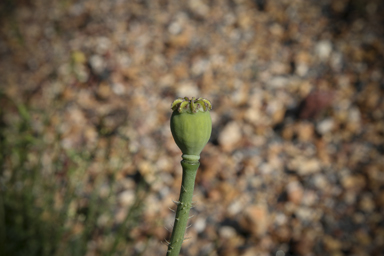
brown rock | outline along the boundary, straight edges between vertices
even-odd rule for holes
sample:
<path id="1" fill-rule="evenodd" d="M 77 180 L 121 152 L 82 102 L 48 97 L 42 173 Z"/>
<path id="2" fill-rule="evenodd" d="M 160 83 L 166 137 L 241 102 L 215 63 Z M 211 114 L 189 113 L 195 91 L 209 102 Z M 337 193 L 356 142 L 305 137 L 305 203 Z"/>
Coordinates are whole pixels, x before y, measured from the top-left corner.
<path id="1" fill-rule="evenodd" d="M 341 184 L 342 182 L 342 186 L 346 189 L 350 189 L 356 191 L 358 191 L 362 189 L 365 185 L 365 180 L 363 176 L 359 175 L 345 175 L 342 179 Z"/>
<path id="2" fill-rule="evenodd" d="M 268 211 L 265 205 L 252 205 L 245 209 L 245 210 L 240 221 L 240 226 L 241 224 L 242 228 L 250 232 L 255 235 L 260 236 L 261 236 L 265 234 L 268 228 L 269 224 L 269 220 Z"/>
<path id="3" fill-rule="evenodd" d="M 319 161 L 318 160 L 314 158 L 310 158 L 310 159 L 300 156 L 297 156 L 297 157 L 292 160 L 291 160 L 289 164 L 291 169 L 297 170 L 297 172 L 301 175 L 307 175 L 315 173 L 319 171 L 320 171 L 321 166 Z"/>
<path id="4" fill-rule="evenodd" d="M 309 119 L 316 118 L 320 113 L 331 105 L 335 96 L 333 92 L 325 91 L 316 91 L 312 92 L 305 98 L 301 104 L 299 112 L 299 117 L 303 119 Z"/>
<path id="5" fill-rule="evenodd" d="M 294 126 L 290 124 L 289 124 L 285 126 L 282 132 L 282 137 L 286 140 L 291 140 L 293 138 L 294 134 Z"/>
<path id="6" fill-rule="evenodd" d="M 364 194 L 366 195 L 363 195 L 359 203 L 359 206 L 362 211 L 368 212 L 372 212 L 375 208 L 375 204 L 373 200 L 371 195 L 368 194 Z"/>
<path id="7" fill-rule="evenodd" d="M 339 251 L 342 247 L 342 245 L 341 241 L 338 240 L 333 237 L 329 236 L 325 236 L 323 240 L 324 244 L 326 248 L 329 252 L 335 252 Z"/>
<path id="8" fill-rule="evenodd" d="M 295 204 L 300 204 L 302 200 L 303 196 L 303 188 L 299 182 L 295 181 L 291 182 L 287 185 L 287 192 L 288 200 L 294 203 Z"/>
<path id="9" fill-rule="evenodd" d="M 311 255 L 310 252 L 312 252 L 313 248 L 314 241 L 311 238 L 304 235 L 303 234 L 302 238 L 294 243 L 293 248 L 295 255 Z"/>
<path id="10" fill-rule="evenodd" d="M 233 121 L 233 122 L 228 123 L 221 132 L 218 139 L 220 144 L 223 148 L 223 150 L 228 151 L 232 151 L 237 143 L 241 140 L 241 130 L 239 125 L 237 122 Z"/>
<path id="11" fill-rule="evenodd" d="M 302 122 L 298 124 L 297 129 L 297 133 L 299 140 L 304 142 L 313 140 L 312 139 L 314 134 L 314 126 L 312 123 L 306 122 Z"/>

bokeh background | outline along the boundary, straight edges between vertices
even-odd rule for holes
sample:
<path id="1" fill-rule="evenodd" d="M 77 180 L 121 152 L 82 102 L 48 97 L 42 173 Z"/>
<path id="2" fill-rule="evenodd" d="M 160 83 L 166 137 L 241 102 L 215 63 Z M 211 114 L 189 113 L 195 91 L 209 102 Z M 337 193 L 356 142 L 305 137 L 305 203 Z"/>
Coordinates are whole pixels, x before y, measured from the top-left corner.
<path id="1" fill-rule="evenodd" d="M 168 239 L 175 214 L 167 208 L 174 208 L 172 201 L 178 198 L 181 179 L 181 154 L 170 133 L 169 122 L 172 101 L 178 97 L 204 97 L 212 101 L 213 134 L 201 157 L 201 164 L 197 177 L 192 215 L 181 255 L 242 256 L 287 255 L 383 255 L 384 247 L 384 68 L 384 3 L 379 0 L 330 0 L 318 1 L 294 0 L 170 1 L 80 0 L 2 0 L 0 6 L 0 141 L 1 145 L 0 248 L 2 255 L 12 256 L 55 255 L 87 256 L 106 255 L 165 255 L 167 248 L 163 240 Z"/>

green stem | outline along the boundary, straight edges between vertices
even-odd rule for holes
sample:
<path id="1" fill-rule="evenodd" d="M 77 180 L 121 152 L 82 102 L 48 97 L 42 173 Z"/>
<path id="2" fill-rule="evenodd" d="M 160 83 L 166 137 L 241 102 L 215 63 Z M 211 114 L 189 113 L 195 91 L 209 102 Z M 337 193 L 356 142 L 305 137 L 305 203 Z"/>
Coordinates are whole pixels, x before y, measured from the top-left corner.
<path id="1" fill-rule="evenodd" d="M 183 157 L 185 159 L 181 163 L 183 170 L 182 183 L 180 193 L 179 201 L 175 202 L 177 205 L 176 215 L 172 234 L 171 239 L 168 246 L 167 256 L 178 256 L 181 248 L 181 246 L 184 240 L 184 236 L 189 217 L 189 212 L 192 205 L 192 200 L 195 181 L 197 170 L 200 164 L 199 161 L 192 161 Z"/>

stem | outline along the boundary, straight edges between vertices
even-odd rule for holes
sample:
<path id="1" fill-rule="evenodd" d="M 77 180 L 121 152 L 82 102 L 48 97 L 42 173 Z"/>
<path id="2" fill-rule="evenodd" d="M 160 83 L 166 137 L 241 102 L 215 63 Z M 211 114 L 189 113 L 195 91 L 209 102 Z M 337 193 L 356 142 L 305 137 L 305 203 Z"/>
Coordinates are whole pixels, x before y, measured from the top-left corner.
<path id="1" fill-rule="evenodd" d="M 192 207 L 192 199 L 193 193 L 196 174 L 198 168 L 200 164 L 199 161 L 188 161 L 184 158 L 181 162 L 182 168 L 183 168 L 182 185 L 181 185 L 179 201 L 174 203 L 178 204 L 177 205 L 176 215 L 172 234 L 170 242 L 168 246 L 167 256 L 178 256 L 184 239 L 184 235 L 188 221 L 190 208 Z"/>
<path id="2" fill-rule="evenodd" d="M 5 218 L 4 203 L 3 198 L 2 196 L 5 191 L 0 191 L 0 223 L 1 227 L 3 227 L 0 232 L 0 255 L 5 255 L 5 232 L 6 234 L 5 225 Z"/>

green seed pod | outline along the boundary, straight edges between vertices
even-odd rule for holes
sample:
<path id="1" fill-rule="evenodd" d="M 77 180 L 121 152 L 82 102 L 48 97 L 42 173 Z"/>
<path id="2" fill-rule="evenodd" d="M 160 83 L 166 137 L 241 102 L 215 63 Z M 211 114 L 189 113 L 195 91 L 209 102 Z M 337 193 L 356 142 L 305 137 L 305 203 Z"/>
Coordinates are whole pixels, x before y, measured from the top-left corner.
<path id="1" fill-rule="evenodd" d="M 187 160 L 197 161 L 200 157 L 200 154 L 204 147 L 207 143 L 211 135 L 212 125 L 211 117 L 209 112 L 212 108 L 211 104 L 208 100 L 201 98 L 195 99 L 193 96 L 191 100 L 186 97 L 184 99 L 180 98 L 175 100 L 172 104 L 172 109 L 173 111 L 170 124 L 171 124 L 171 131 L 176 143 L 183 153 L 183 158 Z"/>

